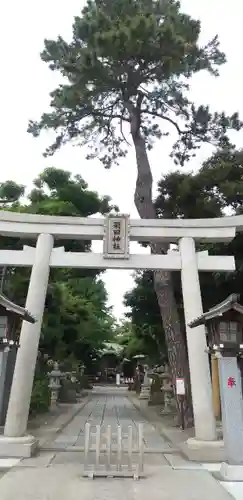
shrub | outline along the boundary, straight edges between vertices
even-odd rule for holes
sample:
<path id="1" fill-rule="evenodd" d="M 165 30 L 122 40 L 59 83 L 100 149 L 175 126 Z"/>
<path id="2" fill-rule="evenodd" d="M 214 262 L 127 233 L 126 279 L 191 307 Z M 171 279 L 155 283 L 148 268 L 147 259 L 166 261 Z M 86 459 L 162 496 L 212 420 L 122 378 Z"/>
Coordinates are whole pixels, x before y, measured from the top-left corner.
<path id="1" fill-rule="evenodd" d="M 40 413 L 44 413 L 49 410 L 50 400 L 50 392 L 48 386 L 49 380 L 45 377 L 41 378 L 38 378 L 34 380 L 33 388 L 32 392 L 30 408 L 30 413 L 33 414 Z"/>

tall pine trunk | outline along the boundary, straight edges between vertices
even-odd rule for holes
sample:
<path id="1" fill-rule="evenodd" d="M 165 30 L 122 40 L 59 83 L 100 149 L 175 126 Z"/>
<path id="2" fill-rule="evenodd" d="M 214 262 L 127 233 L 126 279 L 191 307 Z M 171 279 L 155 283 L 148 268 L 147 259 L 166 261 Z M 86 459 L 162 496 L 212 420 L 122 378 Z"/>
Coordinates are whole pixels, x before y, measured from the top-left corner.
<path id="1" fill-rule="evenodd" d="M 154 272 L 154 286 L 161 314 L 165 335 L 168 352 L 168 358 L 173 378 L 174 385 L 176 377 L 184 377 L 186 389 L 185 408 L 186 422 L 189 426 L 192 422 L 192 409 L 189 370 L 186 345 L 181 330 L 178 311 L 173 287 L 172 276 L 170 272 L 161 270 Z M 133 120 L 131 117 L 131 131 L 136 154 L 137 168 L 137 175 L 136 188 L 134 198 L 135 204 L 139 214 L 142 219 L 156 219 L 156 214 L 152 197 L 152 186 L 153 182 L 152 175 L 147 153 L 145 141 L 141 135 L 139 129 L 133 124 Z M 155 243 L 151 245 L 151 253 L 164 254 L 168 251 L 168 244 Z"/>

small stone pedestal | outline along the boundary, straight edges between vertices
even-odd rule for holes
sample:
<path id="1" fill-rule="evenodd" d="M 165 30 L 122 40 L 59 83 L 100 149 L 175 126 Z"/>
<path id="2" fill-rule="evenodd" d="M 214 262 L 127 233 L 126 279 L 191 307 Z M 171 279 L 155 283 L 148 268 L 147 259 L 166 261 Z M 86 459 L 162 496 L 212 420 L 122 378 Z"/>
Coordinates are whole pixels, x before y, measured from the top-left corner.
<path id="1" fill-rule="evenodd" d="M 16 437 L 0 436 L 0 457 L 9 458 L 30 458 L 35 452 L 38 447 L 38 441 L 35 437 L 30 435 L 20 437 Z"/>
<path id="2" fill-rule="evenodd" d="M 208 462 L 206 463 L 215 462 L 223 462 L 226 458 L 226 453 L 224 443 L 222 440 L 216 440 L 210 441 L 202 440 L 195 438 L 190 438 L 185 442 L 180 444 L 180 448 L 190 461 L 199 462 Z"/>
<path id="3" fill-rule="evenodd" d="M 226 463 L 222 463 L 219 473 L 220 481 L 239 482 L 243 482 L 243 465 L 234 465 Z"/>
<path id="4" fill-rule="evenodd" d="M 141 390 L 141 394 L 140 392 L 139 399 L 142 400 L 149 400 L 150 394 L 150 386 L 145 386 L 143 383 Z"/>

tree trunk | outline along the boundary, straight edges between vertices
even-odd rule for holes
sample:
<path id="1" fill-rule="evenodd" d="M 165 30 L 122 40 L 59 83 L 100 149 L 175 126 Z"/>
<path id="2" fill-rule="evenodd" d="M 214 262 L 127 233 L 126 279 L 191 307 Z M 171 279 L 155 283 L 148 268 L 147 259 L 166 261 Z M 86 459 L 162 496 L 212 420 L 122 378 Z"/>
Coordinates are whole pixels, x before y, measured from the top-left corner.
<path id="1" fill-rule="evenodd" d="M 4 286 L 7 272 L 7 268 L 5 265 L 4 267 L 0 267 L 0 293 L 3 294 Z"/>
<path id="2" fill-rule="evenodd" d="M 176 377 L 184 377 L 186 387 L 185 410 L 187 425 L 191 425 L 192 421 L 192 409 L 189 370 L 187 352 L 185 342 L 181 331 L 178 310 L 173 289 L 172 276 L 169 271 L 154 271 L 154 286 L 161 314 L 165 334 L 168 353 L 168 358 L 172 373 L 174 386 Z M 156 214 L 152 198 L 152 186 L 153 182 L 151 170 L 147 154 L 145 141 L 141 135 L 139 130 L 132 127 L 132 117 L 131 120 L 131 130 L 136 154 L 137 166 L 137 178 L 134 199 L 136 207 L 141 218 L 146 219 L 156 219 Z M 164 254 L 168 251 L 168 244 L 155 243 L 151 245 L 151 253 Z"/>

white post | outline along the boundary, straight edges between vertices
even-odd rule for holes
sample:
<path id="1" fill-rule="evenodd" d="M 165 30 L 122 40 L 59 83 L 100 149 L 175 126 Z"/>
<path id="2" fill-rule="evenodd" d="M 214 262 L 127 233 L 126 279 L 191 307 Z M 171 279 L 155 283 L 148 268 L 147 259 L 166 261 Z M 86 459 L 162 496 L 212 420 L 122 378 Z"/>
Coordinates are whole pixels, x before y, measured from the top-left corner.
<path id="1" fill-rule="evenodd" d="M 26 308 L 37 320 L 36 324 L 31 324 L 23 320 L 20 337 L 20 345 L 17 356 L 12 385 L 7 415 L 4 431 L 4 436 L 11 437 L 21 437 L 26 433 L 30 402 L 38 350 L 39 340 L 41 329 L 49 276 L 49 264 L 54 241 L 52 235 L 48 234 L 40 234 L 37 241 L 34 263 L 32 269 L 27 297 L 26 304 Z"/>
<path id="2" fill-rule="evenodd" d="M 206 349 L 206 337 L 205 328 L 203 325 L 193 329 L 188 326 L 189 322 L 195 319 L 203 314 L 201 294 L 194 238 L 189 237 L 182 237 L 179 242 L 179 247 L 181 259 L 181 277 L 187 340 L 189 363 L 192 395 L 195 430 L 195 438 L 204 441 L 212 441 L 216 439 L 216 424 L 213 409 L 212 390 L 208 356 Z"/>

